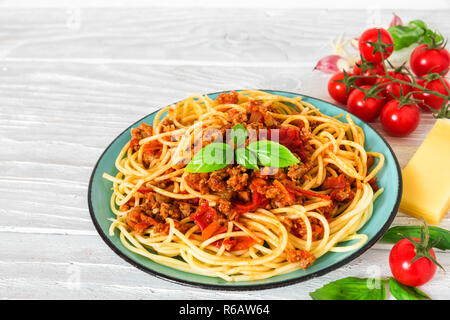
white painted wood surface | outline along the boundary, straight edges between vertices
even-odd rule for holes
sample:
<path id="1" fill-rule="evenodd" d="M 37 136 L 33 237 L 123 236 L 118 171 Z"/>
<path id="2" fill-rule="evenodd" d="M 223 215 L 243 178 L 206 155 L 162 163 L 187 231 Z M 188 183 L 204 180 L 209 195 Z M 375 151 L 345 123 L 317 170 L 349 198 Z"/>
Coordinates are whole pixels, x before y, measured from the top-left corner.
<path id="1" fill-rule="evenodd" d="M 332 280 L 347 276 L 389 276 L 388 257 L 390 245 L 378 244 L 357 259 L 338 270 L 316 279 L 283 288 L 251 292 L 216 292 L 177 285 L 151 276 L 129 265 L 113 253 L 98 236 L 90 219 L 87 204 L 87 187 L 92 168 L 105 147 L 129 124 L 159 108 L 194 93 L 204 93 L 230 89 L 249 88 L 283 89 L 311 95 L 328 100 L 326 89 L 327 76 L 311 70 L 317 60 L 328 52 L 327 43 L 340 34 L 356 37 L 367 25 L 388 24 L 393 10 L 256 9 L 142 8 L 31 9 L 6 7 L 0 10 L 0 212 L 0 298 L 14 299 L 18 298 L 167 299 L 248 299 L 308 299 L 309 292 Z M 407 138 L 388 138 L 403 168 L 435 122 L 430 116 L 425 115 L 418 130 Z M 450 37 L 449 10 L 433 11 L 397 11 L 405 20 L 421 18 Z M 450 299 L 450 276 L 438 270 L 436 277 L 422 289 L 434 299 Z M 417 224 L 416 220 L 399 213 L 393 224 Z M 439 261 L 450 271 L 450 253 L 438 252 Z M 450 219 L 448 215 L 440 225 L 450 229 Z"/>

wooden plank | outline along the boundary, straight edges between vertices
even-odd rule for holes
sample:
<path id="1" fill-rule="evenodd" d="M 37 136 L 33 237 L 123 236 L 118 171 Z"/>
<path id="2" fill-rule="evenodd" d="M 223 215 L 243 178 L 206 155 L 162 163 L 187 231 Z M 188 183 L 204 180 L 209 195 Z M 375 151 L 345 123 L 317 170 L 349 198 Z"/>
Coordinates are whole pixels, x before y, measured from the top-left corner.
<path id="1" fill-rule="evenodd" d="M 98 0 L 94 1 L 84 0 L 38 0 L 33 2 L 33 8 L 125 8 L 189 8 L 193 9 L 204 8 L 214 8 L 221 9 L 225 8 L 240 9 L 270 8 L 275 9 L 292 9 L 296 8 L 305 9 L 332 9 L 336 10 L 349 9 L 360 9 L 366 10 L 368 6 L 366 2 L 356 2 L 352 0 L 342 0 L 338 2 L 331 0 L 301 1 L 291 0 L 280 0 L 275 2 L 270 0 L 260 0 L 256 2 L 253 0 L 229 0 L 225 2 L 204 0 L 167 0 L 163 2 L 154 0 L 117 0 L 113 1 L 105 0 Z M 395 9 L 429 10 L 431 7 L 435 10 L 446 9 L 450 6 L 445 1 L 439 0 L 430 0 L 425 3 L 420 0 L 411 0 L 407 2 L 395 2 Z M 30 8 L 29 2 L 25 0 L 3 0 L 0 4 L 0 8 Z M 393 10 L 393 2 L 390 0 L 379 0 L 376 4 L 372 4 L 371 7 Z"/>
<path id="2" fill-rule="evenodd" d="M 211 296 L 211 291 L 182 286 L 149 275 L 129 265 L 117 256 L 96 236 L 84 236 L 37 234 L 22 234 L 0 233 L 0 241 L 2 245 L 0 252 L 0 298 L 11 298 L 16 299 L 31 298 L 54 299 L 58 298 L 71 299 L 80 299 L 88 297 L 94 299 L 106 298 L 111 299 L 259 299 L 309 299 L 308 293 L 331 281 L 351 275 L 361 277 L 388 277 L 390 273 L 387 261 L 389 252 L 382 250 L 370 250 L 352 262 L 327 275 L 288 287 L 254 292 L 231 292 L 215 291 Z M 450 290 L 447 284 L 450 279 L 450 275 L 438 270 L 434 279 L 422 289 L 434 299 L 450 299 Z M 438 253 L 439 260 L 445 266 L 450 266 L 450 254 Z"/>
<path id="3" fill-rule="evenodd" d="M 155 64 L 183 64 L 188 63 L 200 65 L 220 63 L 231 64 L 275 64 L 310 65 L 317 61 L 321 49 L 328 52 L 327 45 L 330 40 L 342 34 L 352 37 L 358 36 L 367 26 L 380 25 L 388 25 L 392 15 L 392 10 L 333 10 L 292 8 L 294 9 L 257 9 L 248 10 L 225 8 L 220 10 L 212 8 L 183 9 L 161 8 L 125 8 L 115 9 L 83 8 L 75 12 L 66 8 L 54 9 L 16 9 L 0 10 L 0 57 L 11 59 L 94 59 L 94 61 L 109 61 L 113 63 L 123 60 L 131 63 L 136 59 Z M 413 19 L 424 19 L 434 28 L 438 28 L 445 35 L 450 29 L 450 22 L 447 18 L 449 10 L 400 10 L 396 12 L 406 21 Z"/>

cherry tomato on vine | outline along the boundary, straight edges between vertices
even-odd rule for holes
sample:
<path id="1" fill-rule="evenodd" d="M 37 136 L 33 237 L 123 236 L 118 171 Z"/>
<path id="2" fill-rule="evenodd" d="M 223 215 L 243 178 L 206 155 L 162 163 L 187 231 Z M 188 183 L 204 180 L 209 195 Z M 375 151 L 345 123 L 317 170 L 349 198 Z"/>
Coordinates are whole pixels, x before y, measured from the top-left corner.
<path id="1" fill-rule="evenodd" d="M 347 103 L 348 96 L 347 91 L 347 87 L 344 83 L 335 81 L 344 79 L 344 73 L 342 72 L 336 72 L 330 79 L 328 83 L 328 91 L 330 96 L 335 100 L 343 104 Z M 348 76 L 351 76 L 353 74 L 348 73 Z"/>
<path id="2" fill-rule="evenodd" d="M 431 280 L 435 273 L 437 268 L 436 264 L 426 257 L 422 257 L 411 263 L 411 261 L 416 257 L 416 248 L 410 240 L 406 239 L 402 239 L 395 244 L 391 250 L 389 260 L 391 271 L 396 280 L 408 286 L 416 287 L 424 284 Z M 429 249 L 429 253 L 435 260 L 436 258 L 433 249 Z M 418 243 L 420 239 L 414 238 L 410 238 Z"/>
<path id="3" fill-rule="evenodd" d="M 432 248 L 442 240 L 439 238 L 435 239 L 434 242 L 430 243 L 430 236 L 428 227 L 424 219 L 422 218 L 423 227 L 420 234 L 420 239 L 410 237 L 403 234 L 404 238 L 396 243 L 391 250 L 389 257 L 389 262 L 392 273 L 395 279 L 407 286 L 415 287 L 423 285 L 433 277 L 436 271 L 436 266 L 438 266 L 444 270 L 442 266 L 437 262 L 435 253 Z"/>
<path id="4" fill-rule="evenodd" d="M 445 72 L 441 75 L 447 74 L 450 63 L 450 57 L 449 53 L 446 49 L 442 47 L 438 47 L 434 48 L 430 47 L 426 44 L 422 44 L 415 48 L 410 57 L 410 64 L 411 68 L 415 75 L 420 77 L 424 76 L 430 72 L 437 73 Z"/>
<path id="5" fill-rule="evenodd" d="M 394 49 L 393 43 L 394 45 L 393 39 L 389 32 L 382 28 L 371 28 L 363 32 L 359 39 L 359 50 L 364 59 L 370 62 L 374 63 L 378 63 L 387 58 L 391 55 Z M 383 49 L 387 52 L 383 52 L 383 57 L 380 52 L 374 53 L 374 46 L 371 44 L 377 42 L 380 33 L 382 43 L 387 46 Z"/>
<path id="6" fill-rule="evenodd" d="M 360 60 L 354 65 L 353 70 L 353 74 L 356 75 L 367 76 L 384 75 L 385 73 L 384 67 L 381 63 L 373 64 L 373 66 L 369 69 L 363 72 L 361 67 L 362 61 Z M 374 77 L 372 78 L 365 78 L 357 79 L 355 83 L 355 84 L 359 86 L 366 85 L 371 85 L 375 84 L 378 80 L 379 78 Z"/>
<path id="7" fill-rule="evenodd" d="M 447 105 L 448 100 L 438 96 L 431 94 L 433 93 L 422 91 L 419 93 L 414 93 L 414 98 L 418 99 L 423 101 L 423 103 L 419 102 L 418 104 L 423 110 L 431 112 L 429 108 L 426 105 L 436 110 L 440 110 L 442 108 L 444 101 Z M 442 78 L 442 81 L 439 79 L 432 80 L 427 83 L 426 84 L 426 80 L 422 79 L 417 80 L 417 84 L 421 85 L 427 89 L 440 93 L 444 95 L 450 95 L 450 84 L 446 79 Z"/>
<path id="8" fill-rule="evenodd" d="M 377 82 L 382 84 L 385 89 L 383 93 L 389 101 L 395 97 L 398 98 L 401 96 L 401 91 L 405 95 L 411 91 L 412 91 L 412 87 L 405 84 L 395 83 L 391 80 L 387 78 L 380 78 Z M 400 73 L 393 71 L 388 71 L 388 75 L 396 79 L 411 83 L 412 83 L 411 79 L 407 74 Z"/>
<path id="9" fill-rule="evenodd" d="M 347 103 L 349 111 L 357 116 L 362 119 L 369 122 L 377 118 L 386 100 L 383 98 L 370 97 L 366 98 L 366 93 L 358 88 L 355 88 L 350 94 Z M 370 89 L 370 86 L 362 86 L 361 89 Z"/>
<path id="10" fill-rule="evenodd" d="M 419 124 L 420 120 L 420 115 L 419 108 L 414 104 L 410 104 L 404 105 L 400 107 L 399 103 L 400 102 L 394 99 L 389 101 L 383 108 L 381 112 L 380 117 L 381 123 L 386 132 L 390 135 L 395 136 L 405 136 L 411 133 L 416 129 Z"/>

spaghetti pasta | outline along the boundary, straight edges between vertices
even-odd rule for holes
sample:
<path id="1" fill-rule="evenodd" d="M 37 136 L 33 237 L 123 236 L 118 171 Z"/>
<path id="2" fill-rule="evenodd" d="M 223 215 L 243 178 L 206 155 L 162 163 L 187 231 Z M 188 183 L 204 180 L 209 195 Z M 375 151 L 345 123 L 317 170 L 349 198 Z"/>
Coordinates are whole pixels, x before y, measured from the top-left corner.
<path id="1" fill-rule="evenodd" d="M 317 108 L 298 97 L 289 98 L 260 91 L 247 90 L 220 94 L 215 101 L 206 96 L 194 96 L 162 109 L 156 114 L 152 125 L 141 124 L 131 132 L 132 137 L 119 153 L 115 163 L 118 172 L 113 176 L 105 172 L 103 177 L 112 182 L 111 209 L 116 217 L 111 219 L 110 236 L 119 231 L 121 243 L 129 250 L 161 264 L 184 271 L 223 279 L 227 281 L 244 281 L 262 279 L 308 267 L 318 258 L 328 252 L 343 252 L 357 249 L 367 241 L 367 235 L 357 233 L 372 216 L 373 203 L 383 190 L 377 188 L 375 175 L 383 167 L 384 155 L 376 152 L 367 152 L 364 148 L 364 131 L 354 123 L 349 115 L 345 116 L 346 123 L 323 114 Z M 285 146 L 296 157 L 296 163 L 285 167 L 258 166 L 252 169 L 236 163 L 226 163 L 221 168 L 204 172 L 190 172 L 185 168 L 193 156 L 218 139 L 227 139 L 227 131 L 238 124 L 242 125 L 249 131 L 249 140 L 253 136 L 271 141 L 276 135 L 280 145 Z M 354 240 L 350 245 L 343 246 L 339 243 Z"/>

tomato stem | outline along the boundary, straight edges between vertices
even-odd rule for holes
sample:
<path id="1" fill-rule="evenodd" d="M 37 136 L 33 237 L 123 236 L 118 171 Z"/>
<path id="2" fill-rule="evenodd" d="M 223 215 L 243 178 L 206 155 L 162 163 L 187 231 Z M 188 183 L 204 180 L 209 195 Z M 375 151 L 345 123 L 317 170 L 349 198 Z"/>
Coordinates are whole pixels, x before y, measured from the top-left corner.
<path id="1" fill-rule="evenodd" d="M 429 231 L 428 226 L 423 217 L 421 219 L 423 224 L 423 228 L 421 228 L 421 233 L 419 242 L 416 241 L 408 236 L 403 234 L 398 233 L 411 242 L 414 246 L 416 255 L 410 263 L 410 265 L 419 259 L 424 257 L 427 258 L 435 264 L 444 271 L 445 270 L 430 253 L 430 251 L 440 240 L 440 238 L 436 239 L 433 243 L 429 243 Z"/>
<path id="2" fill-rule="evenodd" d="M 381 30 L 378 30 L 378 32 L 377 41 L 373 42 L 367 41 L 365 42 L 369 44 L 374 48 L 373 51 L 374 56 L 379 51 L 382 57 L 383 59 L 384 57 L 384 53 L 389 53 L 387 50 L 387 48 L 395 46 L 392 44 L 383 43 L 381 34 Z"/>
<path id="3" fill-rule="evenodd" d="M 450 118 L 449 104 L 448 106 L 446 101 L 450 100 L 450 90 L 443 80 L 442 75 L 438 73 L 430 73 L 423 79 L 429 79 L 424 85 L 430 81 L 437 79 L 441 81 L 449 94 L 448 95 L 442 94 L 436 91 L 428 89 L 424 86 L 417 84 L 414 77 L 409 70 L 402 65 L 400 68 L 405 68 L 412 79 L 413 82 L 404 81 L 393 77 L 388 73 L 388 69 L 386 65 L 386 60 L 384 60 L 384 52 L 380 52 L 382 56 L 382 62 L 385 73 L 384 75 L 379 75 L 375 74 L 366 76 L 362 75 L 353 75 L 349 76 L 347 72 L 344 71 L 344 79 L 337 81 L 344 83 L 347 87 L 347 95 L 351 87 L 356 88 L 362 91 L 368 91 L 368 89 L 362 89 L 361 86 L 356 85 L 356 80 L 361 79 L 368 79 L 373 78 L 386 79 L 391 80 L 383 83 L 379 82 L 374 84 L 370 90 L 370 93 L 375 93 L 373 97 L 381 98 L 377 95 L 382 91 L 382 88 L 388 84 L 397 83 L 406 85 L 418 90 L 410 93 L 409 95 L 412 95 L 412 93 L 425 92 L 444 99 L 443 107 L 438 111 L 437 111 L 424 103 L 425 106 L 429 108 L 435 118 Z M 357 67 L 364 69 L 371 64 L 363 60 Z M 401 102 L 403 94 L 401 91 L 401 97 L 393 97 Z M 409 103 L 420 101 L 416 99 L 409 99 Z M 401 104 L 402 105 L 408 104 L 404 100 Z M 387 62 L 392 66 L 389 61 Z M 400 88 L 402 92 L 401 86 Z"/>
<path id="4" fill-rule="evenodd" d="M 378 30 L 378 34 L 377 41 L 373 42 L 366 41 L 374 48 L 373 52 L 375 53 L 380 52 L 382 59 L 382 64 L 384 71 L 384 75 L 373 74 L 368 76 L 360 75 L 353 75 L 349 76 L 347 72 L 344 71 L 344 79 L 337 81 L 345 84 L 347 88 L 347 95 L 350 91 L 351 87 L 364 91 L 370 97 L 380 98 L 378 95 L 387 84 L 397 83 L 409 86 L 418 90 L 413 92 L 424 92 L 445 99 L 442 108 L 438 111 L 423 103 L 427 107 L 429 108 L 435 118 L 450 118 L 450 113 L 449 106 L 446 102 L 450 100 L 450 91 L 449 89 L 443 80 L 443 76 L 446 72 L 446 70 L 440 73 L 432 73 L 431 69 L 426 78 L 418 78 L 421 79 L 428 79 L 428 81 L 422 86 L 416 83 L 416 78 L 404 64 L 395 69 L 391 62 L 385 59 L 385 53 L 389 53 L 386 49 L 393 45 L 383 43 L 380 30 Z M 376 82 L 371 89 L 362 89 L 361 86 L 356 85 L 356 80 L 361 79 L 369 79 L 371 78 L 388 79 L 390 82 Z M 447 90 L 448 95 L 442 94 L 439 92 L 425 88 L 425 86 L 429 81 L 439 79 Z M 401 72 L 405 70 L 412 80 L 412 82 L 402 80 L 392 77 L 389 73 L 388 68 L 387 63 L 396 72 Z M 361 73 L 372 70 L 375 66 L 374 64 L 365 60 L 361 54 L 361 63 L 355 65 L 363 70 Z M 403 91 L 400 85 L 401 97 L 392 96 L 399 101 L 400 106 L 410 103 L 421 101 L 417 99 L 403 99 Z M 436 36 L 431 36 L 432 42 L 431 47 L 436 46 L 442 46 L 443 40 L 436 44 Z M 407 98 L 414 93 L 405 95 Z"/>

